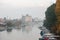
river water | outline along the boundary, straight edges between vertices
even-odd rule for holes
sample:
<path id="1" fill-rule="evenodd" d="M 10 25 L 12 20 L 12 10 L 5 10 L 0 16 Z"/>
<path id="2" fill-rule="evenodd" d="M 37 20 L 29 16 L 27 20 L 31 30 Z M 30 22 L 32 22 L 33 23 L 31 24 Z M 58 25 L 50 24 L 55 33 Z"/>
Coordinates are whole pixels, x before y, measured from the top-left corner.
<path id="1" fill-rule="evenodd" d="M 40 40 L 38 39 L 42 36 L 40 36 L 40 32 L 41 30 L 36 26 L 32 27 L 29 28 L 31 29 L 25 28 L 23 32 L 22 30 L 24 29 L 18 29 L 20 30 L 14 29 L 10 32 L 4 31 L 0 32 L 0 40 Z"/>

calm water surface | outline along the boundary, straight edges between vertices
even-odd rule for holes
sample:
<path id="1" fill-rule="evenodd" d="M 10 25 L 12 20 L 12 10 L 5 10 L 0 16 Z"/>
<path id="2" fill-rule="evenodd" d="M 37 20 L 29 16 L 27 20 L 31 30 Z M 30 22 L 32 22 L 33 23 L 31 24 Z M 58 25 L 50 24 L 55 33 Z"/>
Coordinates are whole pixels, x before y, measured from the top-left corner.
<path id="1" fill-rule="evenodd" d="M 0 40 L 37 40 L 41 37 L 40 34 L 40 28 L 39 30 L 37 26 L 33 26 L 35 27 L 31 27 L 30 29 L 26 28 L 25 31 L 22 31 L 22 29 L 18 30 L 14 29 L 10 32 L 4 31 L 0 32 Z"/>

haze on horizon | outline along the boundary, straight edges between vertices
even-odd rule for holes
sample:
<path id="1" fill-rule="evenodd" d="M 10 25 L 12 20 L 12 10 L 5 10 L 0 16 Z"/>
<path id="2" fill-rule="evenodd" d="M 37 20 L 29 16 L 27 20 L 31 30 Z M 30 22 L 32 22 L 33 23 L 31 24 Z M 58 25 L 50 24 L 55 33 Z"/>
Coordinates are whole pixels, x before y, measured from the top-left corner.
<path id="1" fill-rule="evenodd" d="M 24 15 L 28 14 L 32 16 L 32 17 L 36 17 L 44 19 L 45 15 L 45 12 L 47 8 L 48 7 L 52 4 L 56 2 L 56 0 L 0 0 L 0 17 L 9 17 L 14 19 L 15 18 L 21 18 L 22 15 Z"/>

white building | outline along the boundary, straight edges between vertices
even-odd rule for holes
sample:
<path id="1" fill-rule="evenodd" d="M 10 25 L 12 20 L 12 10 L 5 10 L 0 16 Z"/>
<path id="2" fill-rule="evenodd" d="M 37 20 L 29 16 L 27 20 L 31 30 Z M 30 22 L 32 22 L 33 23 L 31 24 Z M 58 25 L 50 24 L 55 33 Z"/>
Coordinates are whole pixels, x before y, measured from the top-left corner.
<path id="1" fill-rule="evenodd" d="M 23 26 L 30 25 L 32 21 L 32 17 L 28 15 L 24 16 L 22 16 L 22 20 L 21 18 L 22 24 Z"/>

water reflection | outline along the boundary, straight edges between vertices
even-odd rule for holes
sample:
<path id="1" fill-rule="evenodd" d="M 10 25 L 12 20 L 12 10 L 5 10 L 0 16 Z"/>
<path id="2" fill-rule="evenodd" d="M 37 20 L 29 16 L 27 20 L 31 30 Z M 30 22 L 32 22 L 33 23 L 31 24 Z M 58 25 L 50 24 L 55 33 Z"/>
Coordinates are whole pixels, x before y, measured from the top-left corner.
<path id="1" fill-rule="evenodd" d="M 26 26 L 24 27 L 23 27 L 20 29 L 8 28 L 4 31 L 0 32 L 0 40 L 37 40 L 41 37 L 40 34 L 40 28 L 39 30 L 37 26 L 31 27 L 33 26 Z"/>
<path id="2" fill-rule="evenodd" d="M 7 29 L 7 32 L 11 32 L 13 30 L 11 29 Z"/>

